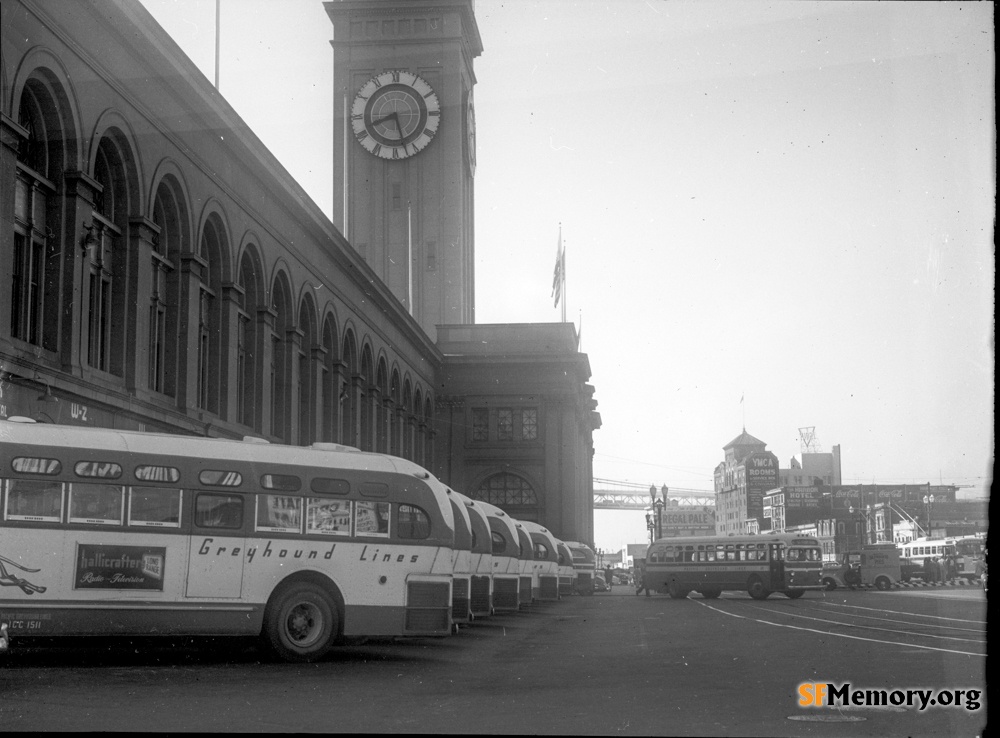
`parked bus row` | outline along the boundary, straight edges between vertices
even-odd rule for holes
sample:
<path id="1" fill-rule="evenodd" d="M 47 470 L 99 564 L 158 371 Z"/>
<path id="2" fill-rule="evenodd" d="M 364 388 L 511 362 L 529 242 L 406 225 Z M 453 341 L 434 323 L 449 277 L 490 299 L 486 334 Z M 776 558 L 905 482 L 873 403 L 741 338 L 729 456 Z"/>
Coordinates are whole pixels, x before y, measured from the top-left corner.
<path id="1" fill-rule="evenodd" d="M 318 659 L 339 641 L 380 636 L 448 636 L 462 624 L 497 613 L 513 612 L 534 601 L 555 600 L 578 589 L 587 575 L 583 554 L 536 523 L 513 519 L 499 508 L 457 493 L 411 461 L 327 443 L 295 448 L 250 438 L 239 441 L 55 425 L 14 418 L 0 421 L 0 649 L 18 636 L 100 635 L 261 635 L 280 657 L 294 662 Z"/>

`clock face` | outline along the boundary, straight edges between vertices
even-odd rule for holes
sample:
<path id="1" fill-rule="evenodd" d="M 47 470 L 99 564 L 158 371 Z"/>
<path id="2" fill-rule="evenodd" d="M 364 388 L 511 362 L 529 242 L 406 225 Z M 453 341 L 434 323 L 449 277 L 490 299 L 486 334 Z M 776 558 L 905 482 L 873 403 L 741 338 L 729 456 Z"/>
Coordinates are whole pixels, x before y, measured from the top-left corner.
<path id="1" fill-rule="evenodd" d="M 475 114 L 472 91 L 468 92 L 467 107 L 467 118 L 466 125 L 467 141 L 466 145 L 467 149 L 467 155 L 470 171 L 474 176 L 476 164 L 476 135 Z"/>
<path id="2" fill-rule="evenodd" d="M 428 83 L 417 75 L 407 71 L 393 70 L 375 76 L 362 86 L 355 97 L 351 111 L 352 129 L 359 144 L 368 152 L 383 159 L 398 160 L 412 156 L 427 147 L 433 139 L 440 122 L 441 110 L 437 95 Z"/>

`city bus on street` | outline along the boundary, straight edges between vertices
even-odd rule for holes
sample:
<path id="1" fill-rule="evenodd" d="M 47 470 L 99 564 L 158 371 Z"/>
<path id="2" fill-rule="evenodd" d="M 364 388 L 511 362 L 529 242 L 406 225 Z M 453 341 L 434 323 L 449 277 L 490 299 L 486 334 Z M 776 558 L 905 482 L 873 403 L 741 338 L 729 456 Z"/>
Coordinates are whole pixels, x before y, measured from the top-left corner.
<path id="1" fill-rule="evenodd" d="M 553 601 L 559 599 L 559 570 L 557 540 L 550 531 L 539 524 L 531 521 L 520 521 L 519 525 L 523 527 L 530 537 L 533 553 L 532 599 L 539 601 Z"/>
<path id="2" fill-rule="evenodd" d="M 596 565 L 596 557 L 593 550 L 586 544 L 578 541 L 565 541 L 566 545 L 571 551 L 575 573 L 575 590 L 578 594 L 590 596 L 594 594 L 594 588 Z"/>
<path id="3" fill-rule="evenodd" d="M 962 536 L 958 537 L 922 537 L 900 544 L 902 555 L 921 567 L 927 557 L 938 558 L 954 556 L 958 576 L 972 580 L 978 577 L 977 570 L 977 562 L 983 560 L 985 543 L 983 538 L 978 536 Z"/>
<path id="4" fill-rule="evenodd" d="M 472 529 L 472 542 L 471 547 L 472 569 L 470 603 L 470 611 L 473 618 L 485 618 L 492 614 L 493 579 L 492 538 L 487 515 L 480 502 L 474 501 L 460 493 L 456 493 L 467 509 Z"/>
<path id="5" fill-rule="evenodd" d="M 340 640 L 374 636 L 445 636 L 451 633 L 454 514 L 445 485 L 412 461 L 331 444 L 297 447 L 272 444 L 260 439 L 230 440 L 37 423 L 0 419 L 0 622 L 12 637 L 74 635 L 260 635 L 280 657 L 292 661 L 315 661 Z"/>
<path id="6" fill-rule="evenodd" d="M 671 597 L 681 599 L 696 591 L 706 598 L 716 598 L 726 590 L 745 590 L 755 599 L 765 600 L 772 592 L 780 592 L 790 598 L 797 598 L 810 589 L 821 590 L 822 551 L 817 538 L 793 534 L 764 534 L 741 536 L 709 536 L 666 538 L 655 540 L 647 549 L 645 580 L 654 591 L 668 593 Z"/>
<path id="7" fill-rule="evenodd" d="M 492 504 L 476 500 L 476 505 L 486 512 L 491 534 L 493 573 L 492 579 L 493 591 L 492 606 L 495 613 L 516 612 L 519 608 L 519 583 L 521 566 L 520 555 L 520 544 L 515 522 L 507 513 Z"/>

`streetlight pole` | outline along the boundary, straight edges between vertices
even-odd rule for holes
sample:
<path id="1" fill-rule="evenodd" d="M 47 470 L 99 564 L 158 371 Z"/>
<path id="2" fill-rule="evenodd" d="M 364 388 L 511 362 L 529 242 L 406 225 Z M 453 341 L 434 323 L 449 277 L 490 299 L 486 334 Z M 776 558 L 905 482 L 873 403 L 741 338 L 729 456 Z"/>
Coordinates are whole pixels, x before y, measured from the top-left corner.
<path id="1" fill-rule="evenodd" d="M 923 501 L 925 505 L 927 529 L 926 531 L 927 537 L 931 537 L 931 516 L 934 500 L 934 494 L 923 496 Z"/>

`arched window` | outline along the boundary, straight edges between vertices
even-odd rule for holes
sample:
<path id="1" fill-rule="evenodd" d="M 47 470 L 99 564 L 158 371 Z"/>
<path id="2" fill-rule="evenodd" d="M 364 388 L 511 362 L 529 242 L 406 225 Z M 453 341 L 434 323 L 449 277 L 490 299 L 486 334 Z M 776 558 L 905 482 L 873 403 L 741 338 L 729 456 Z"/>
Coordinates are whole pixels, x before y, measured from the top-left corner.
<path id="1" fill-rule="evenodd" d="M 239 283 L 242 303 L 238 312 L 237 347 L 237 418 L 239 422 L 261 432 L 260 391 L 259 336 L 257 316 L 261 296 L 260 273 L 254 254 L 247 252 L 243 254 L 239 272 Z"/>
<path id="2" fill-rule="evenodd" d="M 56 257 L 58 243 L 54 240 L 59 229 L 56 220 L 58 211 L 53 208 L 55 191 L 53 177 L 59 146 L 59 130 L 46 125 L 45 107 L 51 108 L 51 100 L 42 85 L 29 83 L 21 94 L 18 122 L 28 133 L 18 144 L 14 193 L 14 237 L 12 261 L 10 265 L 11 283 L 11 336 L 52 351 L 56 351 L 58 338 L 58 293 L 56 287 L 59 261 Z"/>
<path id="3" fill-rule="evenodd" d="M 537 520 L 539 513 L 539 504 L 537 496 L 529 482 L 519 475 L 507 472 L 501 472 L 486 478 L 474 492 L 471 497 L 476 500 L 480 500 L 499 507 L 513 516 L 523 520 Z"/>
<path id="4" fill-rule="evenodd" d="M 178 378 L 178 361 L 180 278 L 179 264 L 180 256 L 187 248 L 186 222 L 184 205 L 175 178 L 169 177 L 160 182 L 154 202 L 153 221 L 160 229 L 154 243 L 151 266 L 152 274 L 150 304 L 148 347 L 149 362 L 148 373 L 148 387 L 153 391 L 176 397 Z"/>
<path id="5" fill-rule="evenodd" d="M 97 150 L 94 165 L 94 178 L 101 187 L 95 195 L 92 227 L 86 243 L 87 248 L 88 326 L 87 363 L 93 368 L 124 377 L 124 331 L 119 328 L 125 325 L 125 304 L 127 288 L 125 274 L 124 236 L 128 215 L 126 176 L 120 150 L 110 134 L 103 138 Z"/>
<path id="6" fill-rule="evenodd" d="M 290 415 L 292 386 L 290 382 L 292 354 L 292 312 L 290 291 L 285 280 L 282 276 L 275 281 L 272 291 L 272 306 L 275 312 L 275 325 L 272 337 L 272 356 L 271 379 L 272 414 L 271 433 L 284 441 L 289 441 L 291 433 L 291 419 Z"/>
<path id="7" fill-rule="evenodd" d="M 199 285 L 197 340 L 197 404 L 199 408 L 219 415 L 223 415 L 221 404 L 222 398 L 219 383 L 222 366 L 222 307 L 223 255 L 227 249 L 226 233 L 218 216 L 213 215 L 206 221 L 199 245 L 199 253 L 204 262 Z"/>

